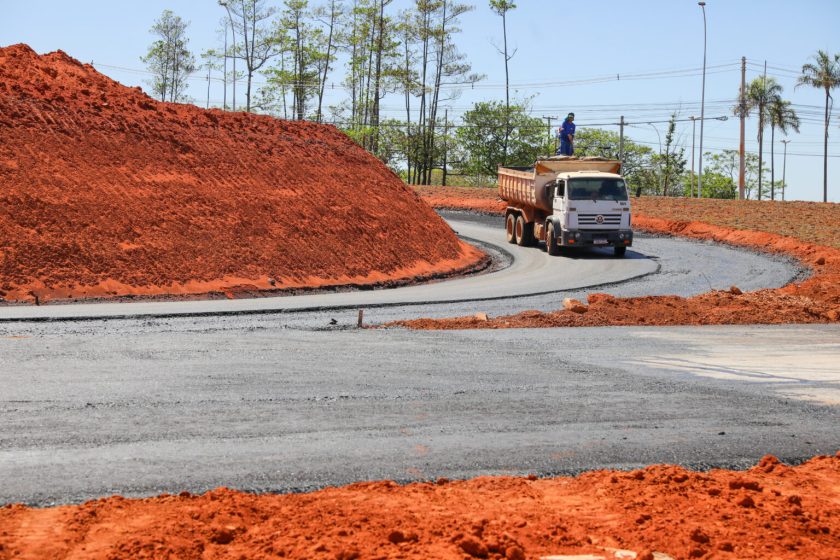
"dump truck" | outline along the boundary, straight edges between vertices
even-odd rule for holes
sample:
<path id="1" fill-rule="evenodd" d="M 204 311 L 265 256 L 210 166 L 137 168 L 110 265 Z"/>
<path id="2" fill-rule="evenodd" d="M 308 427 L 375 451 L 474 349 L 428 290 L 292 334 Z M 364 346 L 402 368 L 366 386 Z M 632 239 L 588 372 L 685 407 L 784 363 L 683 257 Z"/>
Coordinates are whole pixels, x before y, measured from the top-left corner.
<path id="1" fill-rule="evenodd" d="M 558 255 L 563 247 L 577 248 L 612 247 L 616 257 L 623 257 L 634 239 L 631 224 L 631 207 L 625 182 L 620 173 L 622 164 L 618 161 L 594 157 L 553 156 L 537 160 L 532 167 L 498 167 L 498 187 L 500 197 L 508 203 L 505 214 L 506 241 L 523 246 L 533 246 L 544 240 L 548 255 Z"/>

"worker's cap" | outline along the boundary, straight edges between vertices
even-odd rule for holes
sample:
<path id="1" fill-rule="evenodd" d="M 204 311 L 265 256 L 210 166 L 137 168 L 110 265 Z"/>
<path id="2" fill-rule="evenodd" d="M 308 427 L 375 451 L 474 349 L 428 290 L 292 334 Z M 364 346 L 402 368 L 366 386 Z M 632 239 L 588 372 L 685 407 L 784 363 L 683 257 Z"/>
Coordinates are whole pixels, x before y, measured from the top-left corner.
<path id="1" fill-rule="evenodd" d="M 571 112 L 566 116 L 570 117 L 574 117 L 576 115 L 572 112 Z"/>

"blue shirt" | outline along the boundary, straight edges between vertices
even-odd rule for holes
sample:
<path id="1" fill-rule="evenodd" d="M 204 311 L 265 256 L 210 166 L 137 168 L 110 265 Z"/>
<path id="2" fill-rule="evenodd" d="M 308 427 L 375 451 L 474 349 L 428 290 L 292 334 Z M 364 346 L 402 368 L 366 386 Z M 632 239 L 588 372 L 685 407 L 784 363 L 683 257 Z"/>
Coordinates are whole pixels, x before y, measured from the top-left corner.
<path id="1" fill-rule="evenodd" d="M 569 142 L 568 136 L 570 135 L 574 138 L 576 126 L 572 121 L 565 120 L 561 128 L 560 137 L 561 141 L 565 142 Z"/>

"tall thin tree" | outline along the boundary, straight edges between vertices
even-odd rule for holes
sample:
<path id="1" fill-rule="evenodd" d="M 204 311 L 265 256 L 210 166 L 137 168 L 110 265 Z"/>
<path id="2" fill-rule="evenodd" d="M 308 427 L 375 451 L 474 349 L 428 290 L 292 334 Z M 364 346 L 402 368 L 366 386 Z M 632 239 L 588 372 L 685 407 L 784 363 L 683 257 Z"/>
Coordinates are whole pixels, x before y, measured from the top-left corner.
<path id="1" fill-rule="evenodd" d="M 771 101 L 769 108 L 769 117 L 771 128 L 771 200 L 775 200 L 775 178 L 774 157 L 775 151 L 774 147 L 775 131 L 777 128 L 786 135 L 791 128 L 795 132 L 799 133 L 800 121 L 798 116 L 792 107 L 790 101 L 783 100 L 779 97 Z"/>
<path id="2" fill-rule="evenodd" d="M 758 131 L 757 138 L 759 145 L 759 165 L 758 188 L 757 198 L 760 200 L 762 196 L 763 144 L 764 130 L 769 119 L 768 110 L 770 105 L 775 99 L 779 98 L 783 88 L 772 78 L 767 78 L 761 76 L 756 78 L 747 86 L 745 112 L 748 117 L 752 111 L 756 110 L 758 121 Z"/>
<path id="3" fill-rule="evenodd" d="M 146 63 L 153 76 L 151 85 L 154 92 L 163 101 L 176 102 L 185 100 L 186 81 L 190 74 L 196 70 L 196 59 L 187 47 L 189 41 L 186 35 L 186 30 L 189 24 L 169 10 L 165 10 L 149 31 L 160 38 L 150 46 L 146 55 L 140 59 Z"/>
<path id="4" fill-rule="evenodd" d="M 507 12 L 516 8 L 516 4 L 511 0 L 489 0 L 490 8 L 498 15 L 502 18 L 503 30 L 503 49 L 499 52 L 503 54 L 505 66 L 505 74 L 506 112 L 510 113 L 509 61 L 516 55 L 516 50 L 511 54 L 509 54 L 508 47 L 506 18 Z M 507 164 L 508 142 L 511 133 L 510 126 L 510 116 L 508 115 L 505 121 L 505 129 L 502 164 Z"/>
<path id="5" fill-rule="evenodd" d="M 807 63 L 802 66 L 802 73 L 797 81 L 796 87 L 804 85 L 825 90 L 824 147 L 824 192 L 823 203 L 828 201 L 827 175 L 828 153 L 829 124 L 830 120 L 830 107 L 833 107 L 833 99 L 831 95 L 831 90 L 840 86 L 840 54 L 834 54 L 832 58 L 826 51 L 819 50 L 813 57 L 815 63 Z"/>

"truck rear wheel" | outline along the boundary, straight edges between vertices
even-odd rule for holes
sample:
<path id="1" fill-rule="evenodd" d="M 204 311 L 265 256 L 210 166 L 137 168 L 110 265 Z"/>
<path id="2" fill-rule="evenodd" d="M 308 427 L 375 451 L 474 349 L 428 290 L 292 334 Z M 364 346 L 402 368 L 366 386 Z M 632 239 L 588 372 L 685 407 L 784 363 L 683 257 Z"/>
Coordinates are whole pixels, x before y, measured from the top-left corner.
<path id="1" fill-rule="evenodd" d="M 546 250 L 549 255 L 554 256 L 559 255 L 560 251 L 557 241 L 555 229 L 553 222 L 548 222 L 546 229 Z"/>
<path id="2" fill-rule="evenodd" d="M 515 231 L 516 243 L 520 246 L 529 246 L 533 245 L 534 236 L 533 235 L 533 223 L 527 224 L 524 217 L 521 214 L 516 217 L 515 224 Z"/>
<path id="3" fill-rule="evenodd" d="M 515 228 L 516 216 L 514 213 L 508 213 L 506 217 L 505 225 L 506 229 L 506 238 L 508 243 L 515 244 L 517 243 Z"/>
<path id="4" fill-rule="evenodd" d="M 621 258 L 625 256 L 627 248 L 626 246 L 618 246 L 614 247 L 614 256 L 618 258 Z"/>

